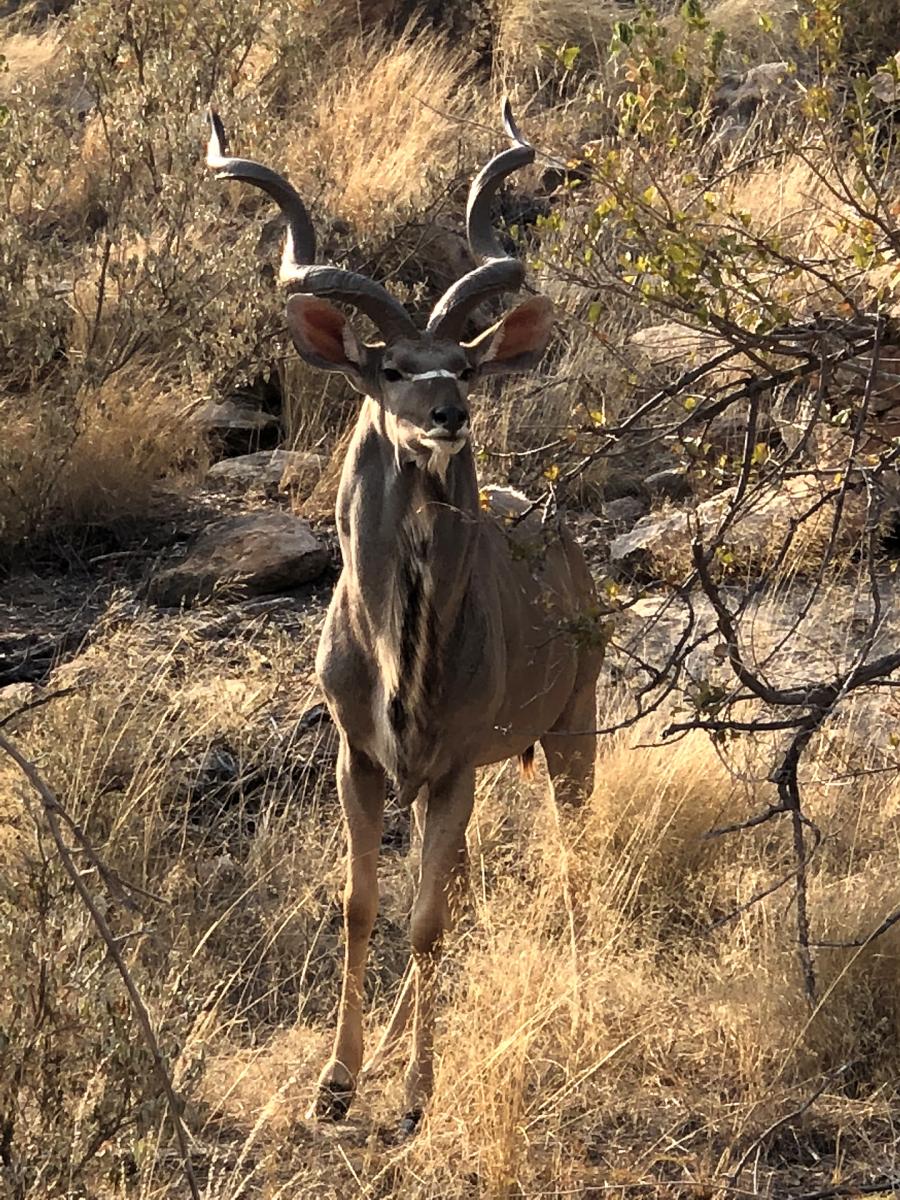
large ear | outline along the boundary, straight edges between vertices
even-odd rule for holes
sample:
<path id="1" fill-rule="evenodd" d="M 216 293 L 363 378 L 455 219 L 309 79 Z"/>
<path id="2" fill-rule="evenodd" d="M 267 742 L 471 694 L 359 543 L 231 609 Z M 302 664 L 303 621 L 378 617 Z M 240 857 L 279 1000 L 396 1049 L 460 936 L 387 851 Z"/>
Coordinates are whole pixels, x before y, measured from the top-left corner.
<path id="1" fill-rule="evenodd" d="M 554 306 L 546 297 L 534 296 L 513 309 L 498 323 L 466 346 L 477 366 L 479 374 L 525 372 L 537 365 L 544 353 L 551 335 L 554 318 Z"/>
<path id="2" fill-rule="evenodd" d="M 296 349 L 303 359 L 312 365 L 325 370 L 343 372 L 358 390 L 363 390 L 367 356 L 367 348 L 360 343 L 345 316 L 328 301 L 311 295 L 298 293 L 289 298 L 286 305 L 286 317 L 289 330 Z"/>

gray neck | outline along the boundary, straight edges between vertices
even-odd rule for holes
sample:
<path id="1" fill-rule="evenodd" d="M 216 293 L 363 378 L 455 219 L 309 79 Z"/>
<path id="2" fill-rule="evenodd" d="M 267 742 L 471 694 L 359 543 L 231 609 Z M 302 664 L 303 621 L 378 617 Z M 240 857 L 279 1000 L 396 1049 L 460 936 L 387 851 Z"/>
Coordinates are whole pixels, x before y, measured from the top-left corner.
<path id="1" fill-rule="evenodd" d="M 450 459 L 444 477 L 411 462 L 397 464 L 393 443 L 381 433 L 376 402 L 370 400 L 363 410 L 344 465 L 337 501 L 337 519 L 344 564 L 356 583 L 364 624 L 372 628 L 390 620 L 395 613 L 398 590 L 402 604 L 421 581 L 435 626 L 432 633 L 440 637 L 451 631 L 469 586 L 481 519 L 474 456 L 468 443 Z"/>

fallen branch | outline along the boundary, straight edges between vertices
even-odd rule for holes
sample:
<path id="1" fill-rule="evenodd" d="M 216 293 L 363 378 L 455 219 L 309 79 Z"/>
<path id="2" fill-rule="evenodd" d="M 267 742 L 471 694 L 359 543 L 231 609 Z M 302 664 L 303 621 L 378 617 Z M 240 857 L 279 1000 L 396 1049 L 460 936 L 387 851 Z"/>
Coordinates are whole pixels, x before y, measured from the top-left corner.
<path id="1" fill-rule="evenodd" d="M 78 840 L 84 850 L 87 845 L 87 839 L 65 812 L 55 795 L 34 764 L 22 754 L 6 736 L 0 733 L 0 748 L 14 761 L 39 797 L 47 823 L 63 864 L 121 976 L 144 1040 L 153 1060 L 178 1142 L 182 1168 L 192 1200 L 200 1200 L 200 1194 L 190 1158 L 186 1131 L 180 1115 L 179 1106 L 165 1061 L 148 1012 L 110 927 L 95 903 L 71 855 L 60 828 L 60 816 L 74 830 L 78 830 Z M 110 872 L 99 867 L 99 860 L 92 847 L 88 856 L 108 883 Z"/>
<path id="2" fill-rule="evenodd" d="M 900 1176 L 891 1178 L 885 1176 L 881 1180 L 865 1184 L 843 1184 L 812 1192 L 790 1194 L 789 1200 L 831 1200 L 838 1197 L 856 1197 L 864 1195 L 883 1194 L 897 1194 L 900 1190 Z"/>
<path id="3" fill-rule="evenodd" d="M 752 1142 L 728 1177 L 729 1184 L 733 1186 L 737 1184 L 744 1169 L 754 1151 L 761 1147 L 769 1137 L 787 1124 L 803 1115 L 827 1089 L 835 1079 L 848 1070 L 851 1064 L 847 1063 L 829 1073 L 816 1089 L 796 1108 L 778 1118 L 763 1130 Z"/>

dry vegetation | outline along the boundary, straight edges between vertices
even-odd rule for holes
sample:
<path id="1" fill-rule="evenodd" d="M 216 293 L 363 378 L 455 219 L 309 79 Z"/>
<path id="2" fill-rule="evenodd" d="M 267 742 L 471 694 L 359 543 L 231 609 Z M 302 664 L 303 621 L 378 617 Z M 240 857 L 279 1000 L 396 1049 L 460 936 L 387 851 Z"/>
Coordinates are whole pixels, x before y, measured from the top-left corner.
<path id="1" fill-rule="evenodd" d="M 216 600 L 197 613 L 156 612 L 141 597 L 160 545 L 147 530 L 195 504 L 198 482 L 215 450 L 193 417 L 206 400 L 274 389 L 285 443 L 333 456 L 320 484 L 296 504 L 316 521 L 329 512 L 353 395 L 287 357 L 271 270 L 280 234 L 257 196 L 212 185 L 202 170 L 203 104 L 216 98 L 238 149 L 284 166 L 314 207 L 323 253 L 386 279 L 405 300 L 432 299 L 466 263 L 459 236 L 467 180 L 492 146 L 496 96 L 507 87 L 545 157 L 503 208 L 541 287 L 560 303 L 561 336 L 543 375 L 485 399 L 478 423 L 483 475 L 538 490 L 566 475 L 672 374 L 630 339 L 665 318 L 739 348 L 743 356 L 708 378 L 722 389 L 783 361 L 745 340 L 748 329 L 879 304 L 893 316 L 896 243 L 877 224 L 896 216 L 890 163 L 873 132 L 861 159 L 837 109 L 818 102 L 778 111 L 778 153 L 767 114 L 738 148 L 716 149 L 708 125 L 685 117 L 686 96 L 707 121 L 714 79 L 768 59 L 794 59 L 805 87 L 840 95 L 849 63 L 873 67 L 896 50 L 896 5 L 847 5 L 844 49 L 829 43 L 836 4 L 712 2 L 709 25 L 683 30 L 669 4 L 624 59 L 609 56 L 616 21 L 635 18 L 634 6 L 581 0 L 499 0 L 441 5 L 83 0 L 50 20 L 25 8 L 0 27 L 0 419 L 0 550 L 10 622 L 91 620 L 89 642 L 38 686 L 0 687 L 0 720 L 36 699 L 9 727 L 139 904 L 131 914 L 88 873 L 153 1017 L 184 1108 L 203 1200 L 284 1200 L 295 1197 L 788 1197 L 866 1184 L 900 1179 L 900 924 L 868 940 L 899 906 L 900 803 L 893 699 L 856 696 L 813 739 L 801 769 L 806 814 L 826 836 L 808 866 L 814 942 L 819 985 L 811 1005 L 798 958 L 790 886 L 753 900 L 797 868 L 787 823 L 705 838 L 772 805 L 776 736 L 662 739 L 668 708 L 633 724 L 635 649 L 662 633 L 617 637 L 604 691 L 598 785 L 586 813 L 565 822 L 508 766 L 483 772 L 470 837 L 469 906 L 447 949 L 434 1107 L 418 1137 L 399 1147 L 388 1137 L 400 1105 L 400 1064 L 365 1082 L 349 1122 L 332 1130 L 304 1120 L 337 1005 L 343 846 L 334 790 L 331 727 L 303 718 L 317 699 L 311 663 L 328 589 L 259 606 Z M 12 1200 L 173 1200 L 186 1194 L 157 1081 L 106 953 L 63 873 L 32 794 L 6 761 L 0 779 L 0 1188 Z M 761 550 L 719 558 L 720 575 L 736 588 L 776 564 L 769 630 L 747 641 L 799 674 L 851 660 L 859 615 L 837 568 L 868 586 L 862 543 L 877 522 L 843 493 L 813 515 L 786 561 L 778 553 L 785 520 L 767 525 Z M 677 396 L 655 412 L 667 436 L 642 428 L 578 470 L 570 491 L 599 574 L 607 569 L 603 503 L 640 494 L 647 474 L 677 465 L 702 501 L 749 483 L 756 509 L 766 512 L 764 463 L 784 451 L 773 405 L 761 411 L 755 473 L 738 483 L 747 412 L 710 421 L 694 439 L 677 425 L 698 401 Z M 391 814 L 370 985 L 370 1037 L 386 1022 L 404 968 L 415 863 L 403 814 Z M 838 614 L 840 645 L 814 630 L 784 656 L 780 616 L 818 571 L 818 612 Z M 701 716 L 727 668 L 691 665 L 670 700 Z M 876 220 L 860 212 L 860 162 L 878 165 Z M 668 548 L 662 579 L 691 571 L 688 545 Z M 829 523 L 842 510 L 856 523 L 834 536 Z M 640 114 L 612 108 L 631 89 Z M 811 8 L 825 33 L 799 28 Z M 891 563 L 878 562 L 892 597 Z"/>
<path id="2" fill-rule="evenodd" d="M 759 1190 L 854 1177 L 861 1164 L 885 1169 L 895 1152 L 891 1113 L 897 1076 L 900 979 L 896 932 L 873 945 L 821 953 L 822 1000 L 810 1011 L 795 960 L 792 928 L 777 898 L 716 925 L 791 865 L 787 836 L 702 838 L 709 829 L 753 812 L 772 796 L 751 751 L 729 769 L 701 733 L 672 746 L 647 746 L 650 728 L 607 742 L 591 809 L 579 829 L 559 828 L 538 782 L 523 786 L 508 766 L 485 772 L 470 838 L 472 860 L 470 908 L 449 946 L 435 1112 L 415 1142 L 397 1151 L 381 1142 L 400 1102 L 398 1069 L 367 1082 L 348 1126 L 333 1133 L 303 1121 L 337 994 L 341 845 L 331 781 L 332 749 L 321 731 L 298 731 L 297 716 L 314 697 L 307 666 L 316 623 L 307 619 L 258 630 L 242 644 L 187 642 L 175 620 L 109 628 L 80 665 L 82 690 L 18 724 L 20 744 L 36 756 L 119 875 L 157 897 L 136 896 L 143 916 L 107 909 L 157 1023 L 187 1109 L 205 1196 L 358 1195 L 434 1196 L 589 1194 L 588 1188 L 716 1190 L 744 1152 L 753 1149 L 745 1182 Z M 151 1071 L 89 921 L 67 889 L 23 789 L 5 772 L 4 874 L 5 1094 L 13 1195 L 57 1195 L 71 1176 L 89 1196 L 181 1194 Z M 900 837 L 900 797 L 892 773 L 837 783 L 813 768 L 809 814 L 831 834 L 812 881 L 819 939 L 863 940 L 886 914 Z M 386 1018 L 406 954 L 404 916 L 413 886 L 410 859 L 386 850 L 383 910 L 374 949 L 372 1035 Z M 760 1135 L 825 1080 L 830 1083 L 816 1107 L 755 1144 Z M 561 873 L 569 876 L 582 929 L 572 953 Z M 859 743 L 829 748 L 834 761 L 859 763 Z M 141 661 L 157 664 L 124 684 L 126 664 Z"/>

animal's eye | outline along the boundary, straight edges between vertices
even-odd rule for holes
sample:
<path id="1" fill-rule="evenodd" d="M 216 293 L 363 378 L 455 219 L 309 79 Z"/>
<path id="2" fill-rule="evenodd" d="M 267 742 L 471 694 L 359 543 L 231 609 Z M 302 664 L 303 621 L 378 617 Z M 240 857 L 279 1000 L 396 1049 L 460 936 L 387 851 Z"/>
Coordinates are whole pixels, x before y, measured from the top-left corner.
<path id="1" fill-rule="evenodd" d="M 403 377 L 402 373 L 394 368 L 384 368 L 382 373 L 386 380 L 392 382 L 400 381 Z"/>
<path id="2" fill-rule="evenodd" d="M 475 368 L 470 365 L 459 372 L 459 377 L 462 381 L 467 382 L 473 378 L 475 373 Z"/>

